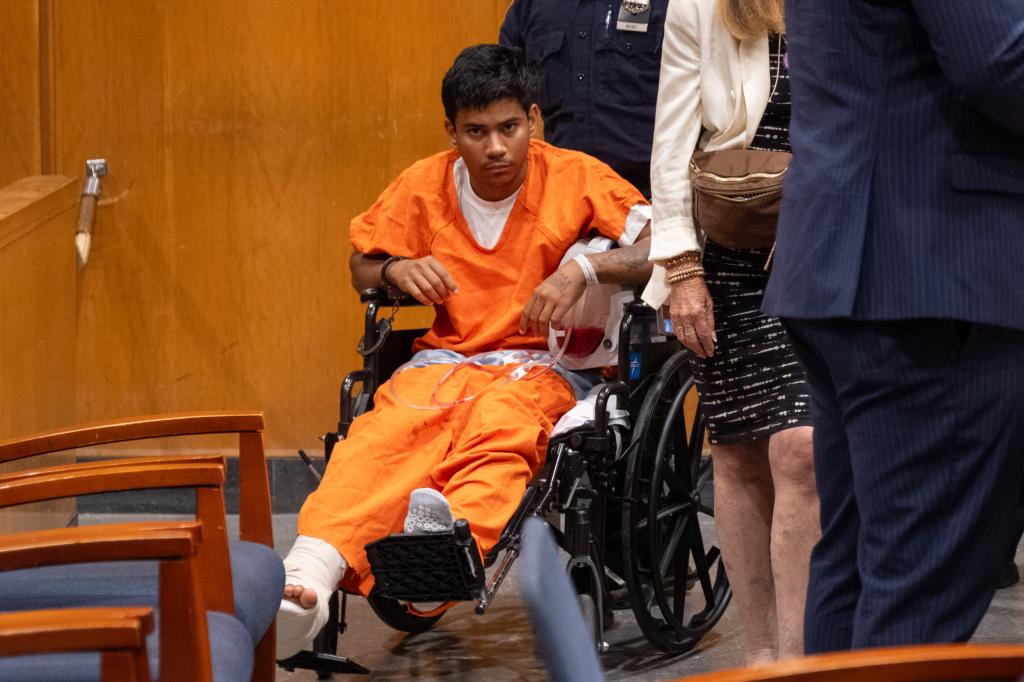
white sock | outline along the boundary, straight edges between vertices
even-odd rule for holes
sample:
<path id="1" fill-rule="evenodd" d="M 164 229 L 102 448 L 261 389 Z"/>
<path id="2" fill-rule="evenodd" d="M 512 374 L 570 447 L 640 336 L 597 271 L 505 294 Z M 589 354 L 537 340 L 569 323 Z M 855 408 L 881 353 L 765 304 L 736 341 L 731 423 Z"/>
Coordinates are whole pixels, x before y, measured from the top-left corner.
<path id="1" fill-rule="evenodd" d="M 318 599 L 316 605 L 308 609 L 290 600 L 282 599 L 276 622 L 276 658 L 280 660 L 290 657 L 308 645 L 327 621 L 329 613 L 329 600 L 347 569 L 347 563 L 332 545 L 318 538 L 299 535 L 284 561 L 286 584 L 297 585 L 314 589 Z"/>
<path id="2" fill-rule="evenodd" d="M 438 533 L 452 530 L 454 522 L 449 502 L 441 492 L 430 488 L 419 488 L 411 491 L 408 513 L 403 525 L 403 532 L 409 534 Z"/>

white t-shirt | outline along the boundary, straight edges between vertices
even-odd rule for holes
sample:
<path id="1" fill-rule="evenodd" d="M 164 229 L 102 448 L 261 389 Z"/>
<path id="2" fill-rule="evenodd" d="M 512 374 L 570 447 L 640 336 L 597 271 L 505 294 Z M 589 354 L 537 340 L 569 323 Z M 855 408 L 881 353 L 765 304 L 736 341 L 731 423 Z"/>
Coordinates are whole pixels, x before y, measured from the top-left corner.
<path id="1" fill-rule="evenodd" d="M 476 195 L 472 188 L 468 171 L 463 158 L 458 158 L 455 163 L 453 171 L 455 186 L 460 208 L 476 241 L 481 247 L 491 249 L 497 244 L 502 234 L 521 187 L 507 198 L 493 202 L 482 199 Z"/>

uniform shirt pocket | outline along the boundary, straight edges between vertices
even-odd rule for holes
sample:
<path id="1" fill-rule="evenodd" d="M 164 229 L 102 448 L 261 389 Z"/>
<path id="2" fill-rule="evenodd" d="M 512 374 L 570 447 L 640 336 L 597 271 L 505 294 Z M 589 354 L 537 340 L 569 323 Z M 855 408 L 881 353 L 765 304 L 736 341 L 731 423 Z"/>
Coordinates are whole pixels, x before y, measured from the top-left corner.
<path id="1" fill-rule="evenodd" d="M 610 101 L 627 104 L 656 104 L 660 64 L 661 32 L 657 31 L 650 33 L 623 32 L 616 32 L 596 48 L 594 73 L 600 96 Z"/>
<path id="2" fill-rule="evenodd" d="M 562 52 L 566 34 L 562 31 L 552 31 L 541 36 L 536 42 L 529 45 L 527 50 L 529 60 L 535 63 L 541 74 L 541 81 L 539 97 L 542 113 L 546 113 L 544 110 L 561 104 L 570 88 L 570 68 L 568 56 Z"/>

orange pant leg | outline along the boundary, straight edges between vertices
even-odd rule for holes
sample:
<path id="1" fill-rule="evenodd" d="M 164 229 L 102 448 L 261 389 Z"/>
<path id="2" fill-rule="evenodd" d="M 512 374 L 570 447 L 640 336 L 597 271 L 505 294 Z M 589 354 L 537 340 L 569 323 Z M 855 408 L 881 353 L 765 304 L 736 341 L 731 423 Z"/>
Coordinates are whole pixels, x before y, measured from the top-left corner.
<path id="1" fill-rule="evenodd" d="M 429 486 L 447 495 L 456 518 L 468 518 L 482 552 L 493 546 L 518 504 L 528 482 L 543 463 L 548 438 L 554 421 L 574 404 L 573 392 L 566 382 L 550 371 L 533 380 L 500 384 L 487 388 L 495 377 L 479 370 L 458 371 L 446 384 L 439 399 L 453 401 L 459 396 L 479 394 L 479 399 L 443 410 L 417 410 L 393 398 L 387 383 L 376 392 L 374 409 L 353 422 L 348 438 L 337 445 L 319 488 L 308 498 L 299 515 L 298 534 L 321 538 L 335 547 L 351 567 L 344 585 L 367 595 L 374 584 L 364 549 L 367 543 L 401 530 L 412 489 Z M 398 377 L 401 398 L 414 404 L 428 405 L 437 383 L 450 366 L 433 366 L 408 370 Z"/>
<path id="2" fill-rule="evenodd" d="M 452 432 L 445 426 L 448 416 L 443 410 L 416 410 L 394 399 L 386 383 L 375 393 L 375 408 L 353 421 L 347 438 L 336 446 L 319 487 L 308 497 L 301 510 L 298 521 L 298 533 L 324 540 L 336 548 L 354 572 L 362 576 L 370 576 L 364 546 L 368 543 L 400 530 L 407 511 L 409 494 L 413 489 L 430 486 L 429 473 L 446 455 L 451 448 Z M 449 368 L 443 365 L 408 370 L 398 377 L 401 398 L 414 404 L 429 404 L 431 394 L 439 379 Z"/>
<path id="3" fill-rule="evenodd" d="M 504 528 L 521 501 L 527 484 L 543 465 L 550 433 L 557 419 L 576 403 L 573 391 L 566 381 L 553 372 L 547 372 L 533 379 L 499 384 L 485 391 L 460 414 L 451 451 L 431 472 L 432 485 L 444 494 L 451 504 L 454 517 L 468 519 L 481 552 L 485 553 L 496 544 Z"/>

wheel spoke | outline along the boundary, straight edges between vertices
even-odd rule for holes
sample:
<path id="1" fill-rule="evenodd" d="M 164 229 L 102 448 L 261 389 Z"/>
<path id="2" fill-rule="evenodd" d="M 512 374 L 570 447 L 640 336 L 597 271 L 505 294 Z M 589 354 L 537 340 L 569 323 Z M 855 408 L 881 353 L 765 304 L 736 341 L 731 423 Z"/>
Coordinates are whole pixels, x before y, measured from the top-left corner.
<path id="1" fill-rule="evenodd" d="M 706 605 L 712 604 L 714 600 L 713 589 L 710 572 L 710 564 L 708 560 L 708 555 L 705 551 L 702 536 L 698 526 L 691 535 L 691 541 L 690 546 L 696 569 L 704 596 Z"/>
<path id="2" fill-rule="evenodd" d="M 675 493 L 680 498 L 688 498 L 690 490 L 684 481 L 669 467 L 663 473 L 663 481 L 667 486 L 670 491 Z"/>
<path id="3" fill-rule="evenodd" d="M 654 646 L 668 653 L 688 652 L 720 618 L 730 597 L 727 578 L 716 561 L 717 549 L 705 554 L 697 515 L 711 511 L 703 504 L 695 504 L 693 493 L 701 490 L 708 482 L 710 463 L 700 457 L 703 444 L 703 425 L 699 411 L 695 420 L 686 419 L 684 408 L 686 398 L 693 385 L 687 352 L 681 351 L 668 358 L 643 391 L 630 396 L 631 404 L 638 404 L 628 456 L 623 463 L 622 547 L 624 572 L 639 627 Z M 700 595 L 687 593 L 687 574 L 693 564 L 703 568 L 701 589 L 707 606 L 699 604 Z M 718 578 L 712 573 L 718 565 Z"/>
<path id="4" fill-rule="evenodd" d="M 676 521 L 665 543 L 661 559 L 659 562 L 659 575 L 663 576 L 667 574 L 670 564 L 675 557 L 681 540 L 688 527 L 689 516 L 681 516 Z"/>
<path id="5" fill-rule="evenodd" d="M 680 514 L 687 516 L 693 512 L 692 502 L 688 499 L 683 501 L 679 502 L 658 511 L 655 518 L 659 523 L 673 516 Z M 636 530 L 646 530 L 648 527 L 648 519 L 644 518 L 639 521 L 636 526 Z"/>

